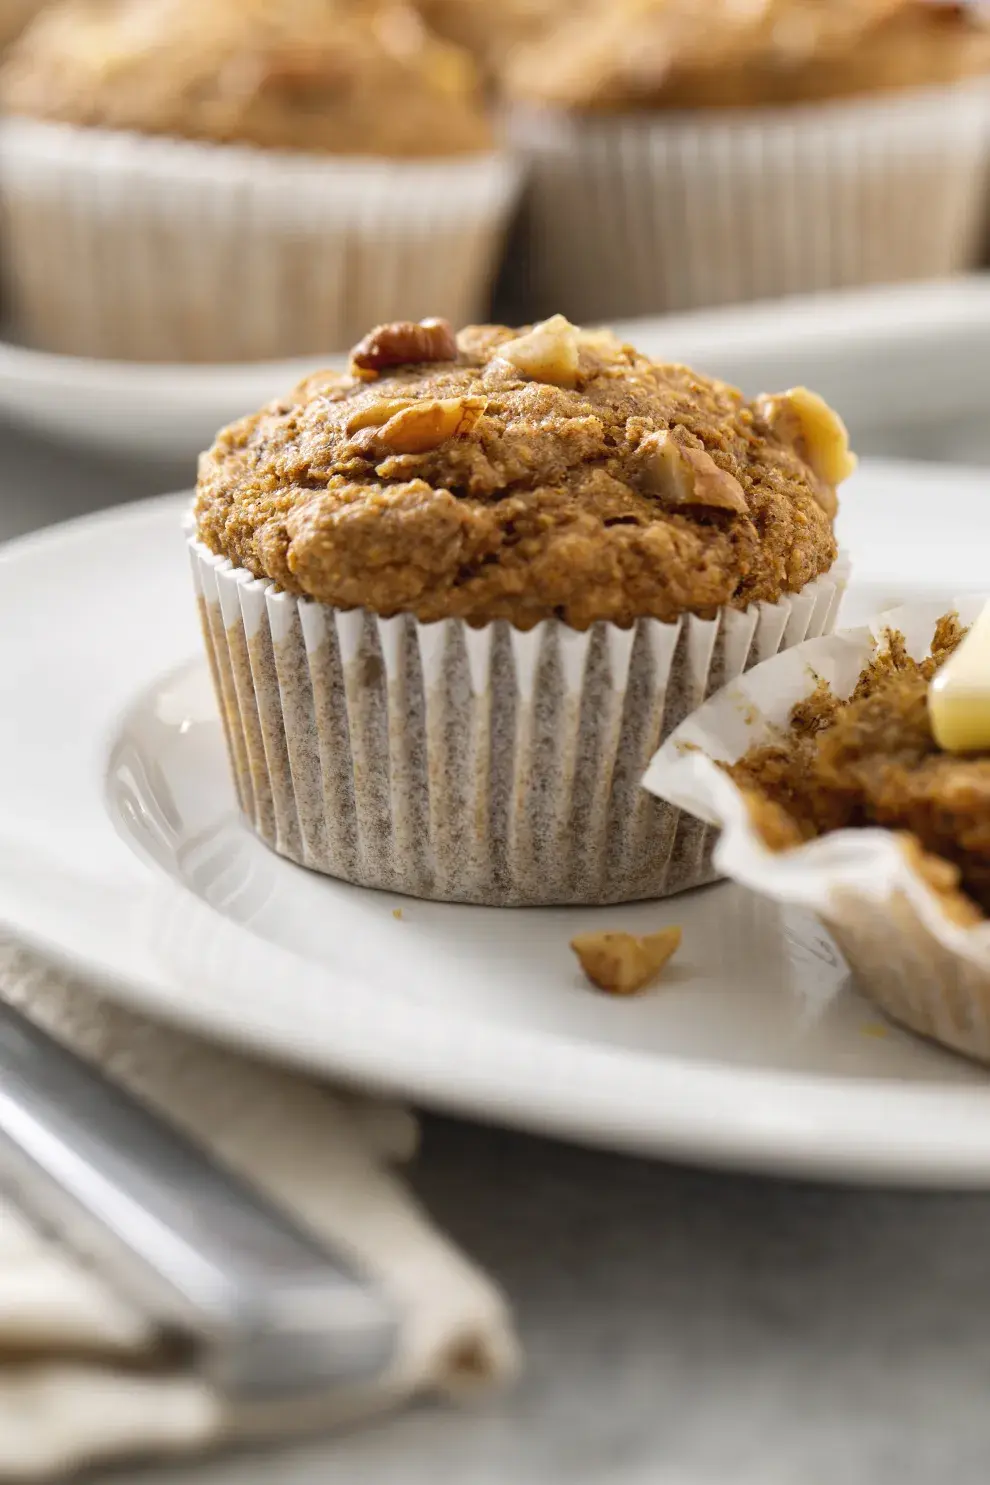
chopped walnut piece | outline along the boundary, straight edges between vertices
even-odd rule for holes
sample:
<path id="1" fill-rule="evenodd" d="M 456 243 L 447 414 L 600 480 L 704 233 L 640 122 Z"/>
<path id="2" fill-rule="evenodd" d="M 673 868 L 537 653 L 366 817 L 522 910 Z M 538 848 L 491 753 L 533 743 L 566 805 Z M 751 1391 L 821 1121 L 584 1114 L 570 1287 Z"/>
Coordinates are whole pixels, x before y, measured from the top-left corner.
<path id="1" fill-rule="evenodd" d="M 795 387 L 783 393 L 759 397 L 755 404 L 756 411 L 776 438 L 792 447 L 820 483 L 815 493 L 822 508 L 833 518 L 837 512 L 836 487 L 854 472 L 857 462 L 849 447 L 848 431 L 839 415 L 817 394 L 804 387 Z"/>
<path id="2" fill-rule="evenodd" d="M 610 994 L 621 996 L 632 995 L 644 988 L 656 977 L 680 946 L 682 938 L 681 928 L 675 926 L 641 937 L 622 932 L 604 932 L 581 935 L 573 939 L 570 946 L 578 958 L 584 973 L 593 984 Z"/>
<path id="3" fill-rule="evenodd" d="M 499 358 L 509 362 L 515 369 L 531 379 L 566 388 L 576 386 L 579 370 L 580 332 L 562 315 L 558 314 L 535 326 L 526 333 L 501 345 L 498 350 Z"/>
<path id="4" fill-rule="evenodd" d="M 377 326 L 352 349 L 350 359 L 351 372 L 376 374 L 385 369 L 403 365 L 456 361 L 458 356 L 457 342 L 451 325 L 443 319 L 427 319 L 420 322 L 400 321 Z"/>
<path id="5" fill-rule="evenodd" d="M 736 478 L 718 467 L 707 452 L 679 443 L 668 429 L 646 435 L 639 446 L 640 468 L 639 486 L 644 492 L 658 496 L 667 507 L 705 507 L 730 511 L 745 515 L 748 509 L 743 489 Z"/>
<path id="6" fill-rule="evenodd" d="M 452 437 L 469 433 L 475 426 L 487 408 L 487 398 L 480 396 L 465 397 L 414 402 L 398 411 L 377 431 L 376 442 L 397 454 L 414 454 L 426 452 L 438 447 Z"/>
<path id="7" fill-rule="evenodd" d="M 382 399 L 371 403 L 355 412 L 346 424 L 346 433 L 350 436 L 367 428 L 377 428 L 383 426 L 396 414 L 413 405 L 412 399 Z"/>

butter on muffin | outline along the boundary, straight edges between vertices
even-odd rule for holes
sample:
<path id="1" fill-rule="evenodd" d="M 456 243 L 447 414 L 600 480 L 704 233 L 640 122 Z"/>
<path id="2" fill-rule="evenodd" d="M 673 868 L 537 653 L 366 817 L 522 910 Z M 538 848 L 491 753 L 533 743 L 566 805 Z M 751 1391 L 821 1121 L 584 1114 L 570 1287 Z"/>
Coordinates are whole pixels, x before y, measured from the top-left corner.
<path id="1" fill-rule="evenodd" d="M 38 16 L 0 68 L 0 166 L 5 172 L 4 222 L 8 300 L 19 336 L 46 349 L 126 359 L 241 360 L 325 352 L 346 346 L 371 317 L 387 317 L 406 305 L 420 314 L 434 305 L 461 317 L 482 307 L 512 195 L 513 167 L 497 151 L 474 65 L 467 53 L 429 34 L 416 12 L 399 0 L 345 7 L 317 0 L 65 0 Z"/>
<path id="2" fill-rule="evenodd" d="M 616 0 L 588 5 L 517 52 L 505 68 L 505 87 L 517 105 L 515 135 L 531 159 L 536 283 L 557 285 L 567 312 L 589 316 L 642 313 L 946 274 L 976 263 L 982 219 L 982 182 L 987 160 L 990 29 L 985 6 L 914 0 L 762 0 L 745 6 L 724 0 Z M 580 259 L 570 249 L 577 230 L 591 238 Z"/>
<path id="3" fill-rule="evenodd" d="M 288 397 L 225 429 L 201 460 L 192 547 L 206 635 L 242 808 L 264 839 L 290 858 L 355 882 L 429 897 L 496 903 L 617 901 L 662 895 L 710 879 L 709 841 L 639 789 L 637 780 L 660 739 L 714 687 L 772 652 L 830 628 L 842 585 L 833 530 L 835 487 L 853 468 L 842 421 L 805 389 L 751 402 L 730 386 L 646 357 L 608 333 L 582 331 L 559 316 L 529 330 L 472 326 L 456 337 L 444 321 L 381 325 L 353 349 L 349 372 L 313 376 Z"/>

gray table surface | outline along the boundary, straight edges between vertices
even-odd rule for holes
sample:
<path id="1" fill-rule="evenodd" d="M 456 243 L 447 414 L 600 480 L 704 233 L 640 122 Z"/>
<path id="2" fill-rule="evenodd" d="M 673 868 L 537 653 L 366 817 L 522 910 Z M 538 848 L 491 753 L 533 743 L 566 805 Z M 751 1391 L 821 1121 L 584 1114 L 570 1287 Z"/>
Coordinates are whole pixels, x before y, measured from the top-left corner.
<path id="1" fill-rule="evenodd" d="M 411 1485 L 449 1479 L 477 1485 L 555 1485 L 555 1481 L 647 1485 L 985 1485 L 990 1469 L 990 1197 L 887 1194 L 836 1190 L 688 1172 L 436 1118 L 425 1118 L 423 1151 L 411 1179 L 436 1220 L 503 1284 L 514 1305 L 528 1361 L 523 1381 L 509 1394 L 466 1413 L 426 1405 L 346 1436 L 266 1453 L 93 1476 L 102 1485 L 125 1480 L 136 1485 Z M 0 538 L 97 507 L 189 484 L 192 471 L 136 469 L 54 450 L 0 429 Z"/>

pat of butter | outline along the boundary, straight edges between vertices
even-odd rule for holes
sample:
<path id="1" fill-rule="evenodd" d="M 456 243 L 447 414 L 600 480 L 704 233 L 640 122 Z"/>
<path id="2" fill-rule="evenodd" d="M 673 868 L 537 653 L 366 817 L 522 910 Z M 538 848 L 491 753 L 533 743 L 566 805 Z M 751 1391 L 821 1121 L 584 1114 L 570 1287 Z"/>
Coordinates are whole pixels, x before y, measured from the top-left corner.
<path id="1" fill-rule="evenodd" d="M 943 750 L 954 753 L 990 751 L 990 603 L 988 603 L 960 645 L 937 673 L 930 686 L 928 697 L 931 726 L 936 741 Z"/>

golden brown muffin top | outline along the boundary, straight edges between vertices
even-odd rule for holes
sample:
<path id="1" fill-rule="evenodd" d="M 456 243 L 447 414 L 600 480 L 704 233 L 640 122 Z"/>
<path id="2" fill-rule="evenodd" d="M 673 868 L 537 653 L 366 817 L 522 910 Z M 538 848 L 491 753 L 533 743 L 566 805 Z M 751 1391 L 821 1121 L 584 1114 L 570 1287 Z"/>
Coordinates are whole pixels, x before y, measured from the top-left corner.
<path id="1" fill-rule="evenodd" d="M 580 7 L 570 20 L 516 53 L 507 68 L 507 89 L 516 99 L 580 110 L 740 107 L 802 103 L 954 81 L 990 71 L 990 26 L 978 5 L 934 0 L 600 0 Z"/>
<path id="2" fill-rule="evenodd" d="M 901 635 L 891 634 L 883 651 L 863 672 L 850 699 L 840 700 L 823 684 L 793 711 L 789 735 L 782 741 L 755 749 L 727 770 L 747 796 L 755 824 L 771 848 L 783 850 L 838 829 L 877 826 L 906 833 L 914 843 L 913 863 L 945 898 L 952 916 L 963 922 L 990 913 L 990 755 L 959 756 L 941 751 L 933 736 L 928 707 L 928 687 L 936 671 L 953 652 L 965 634 L 955 615 L 946 615 L 936 627 L 930 656 L 919 663 L 908 655 Z"/>
<path id="3" fill-rule="evenodd" d="M 738 390 L 677 365 L 658 364 L 605 332 L 582 332 L 559 316 L 525 333 L 498 326 L 471 326 L 456 337 L 442 320 L 380 327 L 353 351 L 350 372 L 316 374 L 286 398 L 226 428 L 201 460 L 196 508 L 200 537 L 213 551 L 289 590 L 341 608 L 364 607 L 385 616 L 407 611 L 426 621 L 455 616 L 474 624 L 505 618 L 522 629 L 554 616 L 581 630 L 600 619 L 626 626 L 645 615 L 669 622 L 688 611 L 704 615 L 797 591 L 834 562 L 834 487 L 852 468 L 843 426 L 822 401 L 802 390 L 749 404 Z"/>
<path id="4" fill-rule="evenodd" d="M 0 104 L 6 112 L 44 120 L 266 148 L 391 157 L 441 156 L 486 149 L 492 144 L 474 65 L 466 53 L 429 35 L 416 12 L 398 0 L 345 5 L 329 0 L 66 0 L 40 15 L 16 45 L 0 72 Z"/>

